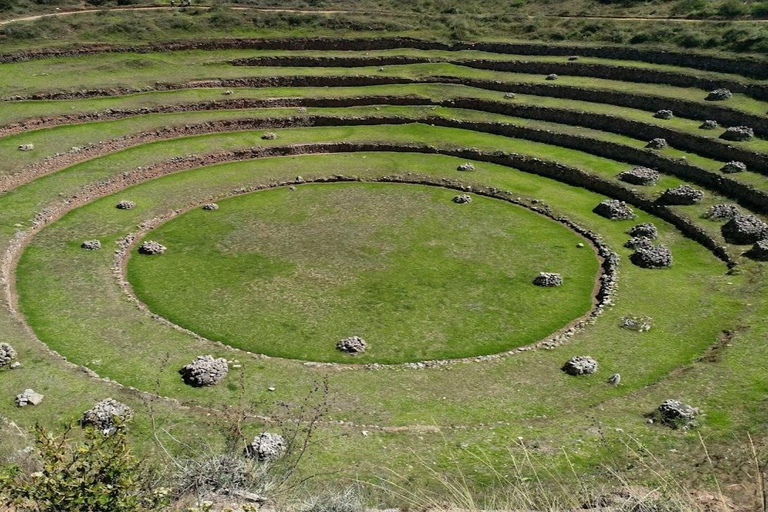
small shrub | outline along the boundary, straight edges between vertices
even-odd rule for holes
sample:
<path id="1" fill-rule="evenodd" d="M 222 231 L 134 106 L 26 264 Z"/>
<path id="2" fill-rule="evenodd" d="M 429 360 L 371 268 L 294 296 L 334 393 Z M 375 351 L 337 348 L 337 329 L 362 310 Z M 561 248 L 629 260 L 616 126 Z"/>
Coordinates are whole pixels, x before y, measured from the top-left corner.
<path id="1" fill-rule="evenodd" d="M 746 15 L 749 11 L 748 7 L 739 0 L 727 0 L 717 8 L 717 14 L 726 18 L 734 18 Z"/>

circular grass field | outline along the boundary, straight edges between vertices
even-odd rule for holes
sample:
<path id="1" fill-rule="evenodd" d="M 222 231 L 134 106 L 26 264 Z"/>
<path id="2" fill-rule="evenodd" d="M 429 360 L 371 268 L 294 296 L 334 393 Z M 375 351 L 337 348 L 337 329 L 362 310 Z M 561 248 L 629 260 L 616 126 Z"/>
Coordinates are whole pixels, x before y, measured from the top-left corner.
<path id="1" fill-rule="evenodd" d="M 193 210 L 164 224 L 146 236 L 169 247 L 163 256 L 133 255 L 127 273 L 137 296 L 158 314 L 201 335 L 246 350 L 277 357 L 328 362 L 365 362 L 396 363 L 491 354 L 530 344 L 554 332 L 590 309 L 598 261 L 594 251 L 576 246 L 583 239 L 559 223 L 508 202 L 475 195 L 471 204 L 457 205 L 451 201 L 457 192 L 428 185 L 360 184 L 307 184 L 292 190 L 284 187 L 223 200 L 218 211 Z M 337 340 L 354 335 L 362 336 L 370 345 L 365 354 L 353 357 L 335 350 Z M 538 288 L 531 283 L 540 270 L 564 274 L 565 284 L 557 288 Z"/>

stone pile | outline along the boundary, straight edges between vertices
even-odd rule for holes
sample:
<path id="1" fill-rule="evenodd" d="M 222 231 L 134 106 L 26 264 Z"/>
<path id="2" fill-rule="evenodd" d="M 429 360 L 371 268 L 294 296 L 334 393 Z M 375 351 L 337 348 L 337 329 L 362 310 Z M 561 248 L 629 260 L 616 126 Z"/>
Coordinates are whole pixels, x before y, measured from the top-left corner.
<path id="1" fill-rule="evenodd" d="M 245 452 L 246 456 L 250 457 L 262 462 L 271 462 L 276 460 L 283 456 L 287 447 L 284 439 L 280 434 L 266 433 L 262 433 L 254 438 L 253 442 L 247 446 Z"/>
<path id="2" fill-rule="evenodd" d="M 658 408 L 655 415 L 662 424 L 675 428 L 687 429 L 691 427 L 695 426 L 695 417 L 700 413 L 699 409 L 683 403 L 679 400 L 669 399 L 663 402 Z"/>
<path id="3" fill-rule="evenodd" d="M 746 141 L 752 139 L 754 136 L 754 132 L 752 128 L 745 126 L 736 126 L 727 128 L 725 132 L 720 136 L 720 138 L 731 141 Z"/>
<path id="4" fill-rule="evenodd" d="M 707 101 L 723 101 L 731 98 L 732 94 L 730 90 L 725 88 L 719 88 L 709 92 L 708 96 L 706 98 Z"/>
<path id="5" fill-rule="evenodd" d="M 738 215 L 730 220 L 722 226 L 721 231 L 724 237 L 729 243 L 741 245 L 752 244 L 758 241 L 768 238 L 768 225 L 757 217 L 750 215 Z"/>
<path id="6" fill-rule="evenodd" d="M 621 319 L 620 323 L 620 327 L 622 328 L 639 332 L 645 332 L 650 330 L 652 326 L 652 319 L 647 316 L 643 317 L 633 316 L 626 316 Z"/>
<path id="7" fill-rule="evenodd" d="M 266 132 L 268 133 L 264 133 L 261 138 L 264 140 L 273 140 L 277 139 L 277 134 L 273 132 Z"/>
<path id="8" fill-rule="evenodd" d="M 475 167 L 472 163 L 468 162 L 458 166 L 457 169 L 459 171 L 474 171 Z"/>
<path id="9" fill-rule="evenodd" d="M 215 358 L 210 355 L 202 355 L 197 357 L 194 361 L 184 366 L 180 372 L 185 383 L 194 387 L 202 387 L 215 385 L 225 378 L 228 372 L 228 364 L 226 358 Z"/>
<path id="10" fill-rule="evenodd" d="M 654 115 L 655 118 L 666 120 L 673 119 L 674 115 L 672 110 L 668 110 L 664 109 L 656 112 Z"/>
<path id="11" fill-rule="evenodd" d="M 461 194 L 453 197 L 453 202 L 459 204 L 466 204 L 471 202 L 472 200 L 471 196 L 470 196 L 466 194 Z"/>
<path id="12" fill-rule="evenodd" d="M 127 210 L 135 208 L 136 204 L 132 201 L 124 200 L 122 200 L 117 203 L 116 208 L 119 209 L 123 210 Z"/>
<path id="13" fill-rule="evenodd" d="M 662 138 L 655 138 L 653 139 L 647 143 L 645 147 L 651 149 L 657 149 L 655 150 L 666 148 L 668 145 L 666 139 Z"/>
<path id="14" fill-rule="evenodd" d="M 209 203 L 202 206 L 202 209 L 206 211 L 215 211 L 219 209 L 219 208 L 218 204 L 214 203 Z"/>
<path id="15" fill-rule="evenodd" d="M 638 237 L 634 237 L 630 238 L 626 243 L 625 241 L 624 247 L 636 250 L 640 248 L 649 248 L 654 245 L 652 239 L 645 237 L 642 236 Z"/>
<path id="16" fill-rule="evenodd" d="M 166 247 L 155 241 L 150 240 L 142 243 L 138 250 L 139 254 L 152 255 L 157 255 L 162 254 L 166 251 Z"/>
<path id="17" fill-rule="evenodd" d="M 557 74 L 552 73 L 552 74 L 547 75 L 545 78 L 547 80 L 556 80 L 559 78 Z"/>
<path id="18" fill-rule="evenodd" d="M 642 223 L 632 227 L 626 233 L 633 237 L 643 237 L 651 239 L 655 239 L 658 235 L 658 231 L 655 225 L 649 222 L 650 223 Z"/>
<path id="19" fill-rule="evenodd" d="M 22 393 L 16 396 L 15 402 L 18 407 L 35 406 L 39 405 L 42 401 L 45 395 L 38 393 L 31 389 L 25 389 Z"/>
<path id="20" fill-rule="evenodd" d="M 639 166 L 626 171 L 621 172 L 617 176 L 618 179 L 625 182 L 637 185 L 654 185 L 659 179 L 661 174 L 657 171 L 646 167 Z"/>
<path id="21" fill-rule="evenodd" d="M 86 411 L 79 423 L 84 427 L 90 426 L 100 431 L 106 435 L 114 434 L 117 430 L 118 425 L 130 420 L 133 416 L 133 412 L 130 407 L 111 398 L 107 398 L 96 403 L 93 408 Z"/>
<path id="22" fill-rule="evenodd" d="M 96 250 L 101 249 L 101 242 L 98 240 L 86 240 L 88 241 L 84 241 L 81 245 L 81 248 L 87 250 Z"/>
<path id="23" fill-rule="evenodd" d="M 748 255 L 757 260 L 764 261 L 768 261 L 768 239 L 756 241 Z"/>
<path id="24" fill-rule="evenodd" d="M 563 279 L 561 275 L 557 273 L 541 272 L 534 278 L 533 283 L 534 285 L 544 287 L 555 287 L 563 285 Z"/>
<path id="25" fill-rule="evenodd" d="M 670 267 L 672 264 L 672 255 L 670 250 L 664 245 L 657 245 L 649 247 L 643 247 L 637 248 L 635 252 L 630 256 L 630 261 L 634 264 L 642 268 L 653 269 Z"/>
<path id="26" fill-rule="evenodd" d="M 723 166 L 719 171 L 729 174 L 743 172 L 747 171 L 747 166 L 743 162 L 735 161 L 730 161 Z"/>
<path id="27" fill-rule="evenodd" d="M 690 205 L 700 203 L 704 196 L 702 191 L 694 188 L 686 184 L 684 184 L 677 187 L 668 189 L 660 196 L 659 201 L 661 203 L 669 205 Z"/>
<path id="28" fill-rule="evenodd" d="M 28 143 L 30 144 L 22 144 L 18 146 L 18 150 L 21 151 L 30 151 L 34 150 L 35 147 L 34 144 Z"/>
<path id="29" fill-rule="evenodd" d="M 13 361 L 17 356 L 17 353 L 13 347 L 9 344 L 4 342 L 0 342 L 0 368 L 11 365 Z"/>
<path id="30" fill-rule="evenodd" d="M 570 375 L 576 376 L 585 375 L 590 375 L 596 373 L 598 369 L 598 364 L 596 360 L 589 356 L 575 356 L 567 361 L 562 368 L 562 371 Z"/>
<path id="31" fill-rule="evenodd" d="M 708 219 L 713 220 L 732 219 L 742 214 L 738 206 L 734 204 L 717 204 L 710 207 L 708 211 L 703 216 Z"/>
<path id="32" fill-rule="evenodd" d="M 336 348 L 341 351 L 350 354 L 360 354 L 366 351 L 367 345 L 366 341 L 362 338 L 358 336 L 351 336 L 341 340 L 337 343 Z"/>
<path id="33" fill-rule="evenodd" d="M 709 130 L 713 130 L 717 129 L 719 125 L 718 125 L 717 121 L 713 120 L 706 120 L 700 125 L 699 129 Z"/>
<path id="34" fill-rule="evenodd" d="M 507 99 L 513 99 L 516 97 L 515 93 L 511 92 L 508 92 L 504 94 L 504 98 Z"/>
<path id="35" fill-rule="evenodd" d="M 600 202 L 593 210 L 593 212 L 603 217 L 613 220 L 626 220 L 635 218 L 635 215 L 632 209 L 623 201 L 612 199 L 611 199 Z"/>

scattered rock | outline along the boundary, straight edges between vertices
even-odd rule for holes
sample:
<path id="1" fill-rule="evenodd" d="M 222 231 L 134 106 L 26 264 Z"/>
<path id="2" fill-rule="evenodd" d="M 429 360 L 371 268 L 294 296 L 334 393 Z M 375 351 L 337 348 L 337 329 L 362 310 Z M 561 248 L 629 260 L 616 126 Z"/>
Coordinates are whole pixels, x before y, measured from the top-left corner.
<path id="1" fill-rule="evenodd" d="M 18 146 L 18 150 L 21 151 L 30 151 L 34 150 L 35 147 L 34 144 L 29 143 L 27 144 L 22 144 Z"/>
<path id="2" fill-rule="evenodd" d="M 672 110 L 658 110 L 654 115 L 655 118 L 666 120 L 673 119 L 674 115 Z"/>
<path id="3" fill-rule="evenodd" d="M 305 107 L 298 107 L 296 111 L 298 112 L 296 113 L 302 113 L 302 114 L 307 112 L 307 108 Z"/>
<path id="4" fill-rule="evenodd" d="M 101 249 L 101 242 L 98 240 L 86 240 L 88 241 L 84 241 L 81 245 L 81 248 L 87 250 L 96 250 Z"/>
<path id="5" fill-rule="evenodd" d="M 756 260 L 763 261 L 768 261 L 768 239 L 760 240 L 755 243 L 752 248 L 748 253 L 748 256 Z"/>
<path id="6" fill-rule="evenodd" d="M 13 347 L 9 344 L 4 342 L 0 342 L 0 368 L 10 365 L 17 356 L 17 353 Z"/>
<path id="7" fill-rule="evenodd" d="M 233 91 L 231 90 L 227 90 L 223 92 L 223 95 L 232 95 L 233 93 Z"/>
<path id="8" fill-rule="evenodd" d="M 504 98 L 507 99 L 513 99 L 516 97 L 515 93 L 511 92 L 508 92 L 504 94 Z"/>
<path id="9" fill-rule="evenodd" d="M 729 243 L 741 245 L 753 244 L 768 237 L 768 225 L 757 217 L 750 215 L 737 215 L 722 226 L 721 231 L 724 237 Z"/>
<path id="10" fill-rule="evenodd" d="M 710 207 L 707 212 L 704 213 L 703 217 L 712 220 L 732 219 L 737 216 L 741 215 L 741 211 L 737 205 L 733 204 L 717 204 Z"/>
<path id="11" fill-rule="evenodd" d="M 728 174 L 735 173 L 743 172 L 747 171 L 747 167 L 745 163 L 737 161 L 730 161 L 721 167 L 720 171 Z"/>
<path id="12" fill-rule="evenodd" d="M 96 403 L 94 407 L 85 412 L 79 424 L 84 427 L 91 426 L 100 431 L 106 435 L 110 435 L 116 432 L 118 426 L 130 420 L 133 416 L 133 412 L 130 407 L 111 398 L 107 398 Z"/>
<path id="13" fill-rule="evenodd" d="M 621 379 L 621 374 L 617 373 L 611 376 L 607 381 L 607 383 L 612 385 L 617 387 L 620 383 Z"/>
<path id="14" fill-rule="evenodd" d="M 11 362 L 10 369 L 17 369 L 22 368 L 22 363 L 18 361 L 16 361 L 12 363 Z"/>
<path id="15" fill-rule="evenodd" d="M 657 171 L 646 167 L 639 166 L 626 171 L 621 172 L 616 176 L 622 181 L 637 185 L 654 185 L 659 179 L 661 174 Z"/>
<path id="16" fill-rule="evenodd" d="M 634 237 L 630 238 L 626 243 L 625 241 L 624 247 L 632 249 L 647 248 L 654 246 L 652 239 L 646 237 L 640 236 L 642 237 Z"/>
<path id="17" fill-rule="evenodd" d="M 256 460 L 264 462 L 269 462 L 277 460 L 285 453 L 286 447 L 284 438 L 280 434 L 266 433 L 262 433 L 254 438 L 253 442 L 246 447 L 245 453 L 247 457 L 255 458 Z"/>
<path id="18" fill-rule="evenodd" d="M 645 147 L 651 149 L 657 149 L 655 150 L 666 148 L 668 145 L 666 139 L 662 138 L 655 138 L 653 139 L 647 143 Z"/>
<path id="19" fill-rule="evenodd" d="M 623 201 L 612 199 L 605 200 L 598 204 L 593 210 L 594 213 L 611 220 L 626 220 L 635 218 L 635 215 L 632 209 Z"/>
<path id="20" fill-rule="evenodd" d="M 641 223 L 629 229 L 626 233 L 633 237 L 643 237 L 651 239 L 655 239 L 658 235 L 658 231 L 656 227 L 653 223 Z"/>
<path id="21" fill-rule="evenodd" d="M 273 132 L 266 132 L 268 133 L 264 133 L 261 138 L 264 140 L 273 140 L 277 139 L 277 134 Z"/>
<path id="22" fill-rule="evenodd" d="M 581 242 L 577 243 L 576 247 L 579 248 L 584 248 L 585 246 L 585 244 Z"/>
<path id="23" fill-rule="evenodd" d="M 558 80 L 559 78 L 557 74 L 552 73 L 552 74 L 547 75 L 545 78 L 547 80 Z"/>
<path id="24" fill-rule="evenodd" d="M 626 316 L 621 319 L 620 324 L 621 328 L 635 331 L 640 332 L 645 332 L 650 330 L 652 326 L 652 321 L 651 317 L 646 316 L 642 317 L 636 316 Z"/>
<path id="25" fill-rule="evenodd" d="M 475 166 L 471 163 L 467 162 L 458 166 L 457 169 L 459 171 L 473 171 L 475 170 Z"/>
<path id="26" fill-rule="evenodd" d="M 655 246 L 637 248 L 635 252 L 630 256 L 630 261 L 634 264 L 642 268 L 653 269 L 670 267 L 672 264 L 672 255 L 670 250 L 664 245 L 657 245 Z"/>
<path id="27" fill-rule="evenodd" d="M 25 407 L 29 405 L 36 406 L 42 402 L 44 395 L 38 393 L 31 389 L 25 389 L 22 393 L 16 396 L 15 402 L 18 407 Z"/>
<path id="28" fill-rule="evenodd" d="M 359 354 L 364 353 L 367 347 L 367 344 L 364 339 L 358 336 L 350 336 L 352 337 L 345 338 L 341 340 L 337 343 L 336 348 L 341 351 L 350 354 Z"/>
<path id="29" fill-rule="evenodd" d="M 183 367 L 179 372 L 182 376 L 185 383 L 194 387 L 202 387 L 216 385 L 228 374 L 228 364 L 226 358 L 215 358 L 210 355 L 200 355 L 192 362 Z"/>
<path id="30" fill-rule="evenodd" d="M 736 126 L 727 128 L 720 138 L 731 141 L 746 141 L 752 139 L 754 136 L 754 132 L 752 128 L 745 126 Z"/>
<path id="31" fill-rule="evenodd" d="M 596 373 L 598 369 L 598 364 L 596 360 L 589 356 L 575 356 L 568 360 L 562 368 L 562 371 L 570 375 L 576 376 L 585 375 L 590 375 Z"/>
<path id="32" fill-rule="evenodd" d="M 139 254 L 152 255 L 157 255 L 162 254 L 166 251 L 166 247 L 157 242 L 153 240 L 149 240 L 142 243 L 138 250 Z"/>
<path id="33" fill-rule="evenodd" d="M 539 272 L 539 274 L 534 278 L 533 283 L 534 285 L 544 287 L 555 287 L 563 285 L 563 279 L 560 273 Z"/>
<path id="34" fill-rule="evenodd" d="M 126 200 L 122 200 L 117 203 L 116 208 L 118 209 L 125 210 L 129 210 L 135 208 L 136 205 L 135 202 Z"/>
<path id="35" fill-rule="evenodd" d="M 695 426 L 695 417 L 700 413 L 699 409 L 683 403 L 680 400 L 668 399 L 661 404 L 654 415 L 658 421 L 673 428 L 678 428 L 687 429 Z"/>
<path id="36" fill-rule="evenodd" d="M 717 129 L 719 125 L 718 125 L 717 121 L 713 120 L 705 120 L 699 127 L 700 129 L 709 130 L 713 130 Z"/>
<path id="37" fill-rule="evenodd" d="M 472 200 L 471 196 L 470 196 L 466 194 L 461 194 L 453 197 L 453 202 L 459 204 L 466 204 L 471 202 Z"/>
<path id="38" fill-rule="evenodd" d="M 202 206 L 202 209 L 206 211 L 215 211 L 219 209 L 219 208 L 218 204 L 214 203 L 209 203 Z"/>
<path id="39" fill-rule="evenodd" d="M 725 88 L 719 88 L 709 92 L 708 96 L 706 98 L 707 101 L 723 101 L 731 98 L 732 94 L 730 90 Z"/>
<path id="40" fill-rule="evenodd" d="M 659 197 L 658 202 L 668 205 L 690 205 L 700 203 L 704 196 L 702 191 L 694 188 L 686 184 L 676 187 L 668 189 Z"/>

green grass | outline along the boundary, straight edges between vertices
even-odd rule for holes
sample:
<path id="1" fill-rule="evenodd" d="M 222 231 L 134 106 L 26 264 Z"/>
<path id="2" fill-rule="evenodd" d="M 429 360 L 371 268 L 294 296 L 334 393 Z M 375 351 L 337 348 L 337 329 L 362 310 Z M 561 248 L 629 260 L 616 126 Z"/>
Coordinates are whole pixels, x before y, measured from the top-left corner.
<path id="1" fill-rule="evenodd" d="M 576 249 L 580 237 L 544 217 L 498 200 L 475 196 L 470 206 L 452 204 L 453 191 L 416 186 L 370 184 L 362 185 L 305 185 L 293 192 L 286 189 L 257 193 L 221 202 L 219 212 L 195 210 L 164 225 L 145 236 L 172 248 L 162 257 L 132 256 L 128 274 L 137 294 L 152 310 L 199 334 L 258 354 L 316 361 L 393 363 L 491 354 L 535 342 L 589 310 L 597 261 L 591 251 Z M 335 342 L 350 335 L 360 335 L 371 344 L 365 354 L 352 358 L 335 350 Z M 566 283 L 555 290 L 532 286 L 533 276 L 543 270 L 564 274 Z"/>

